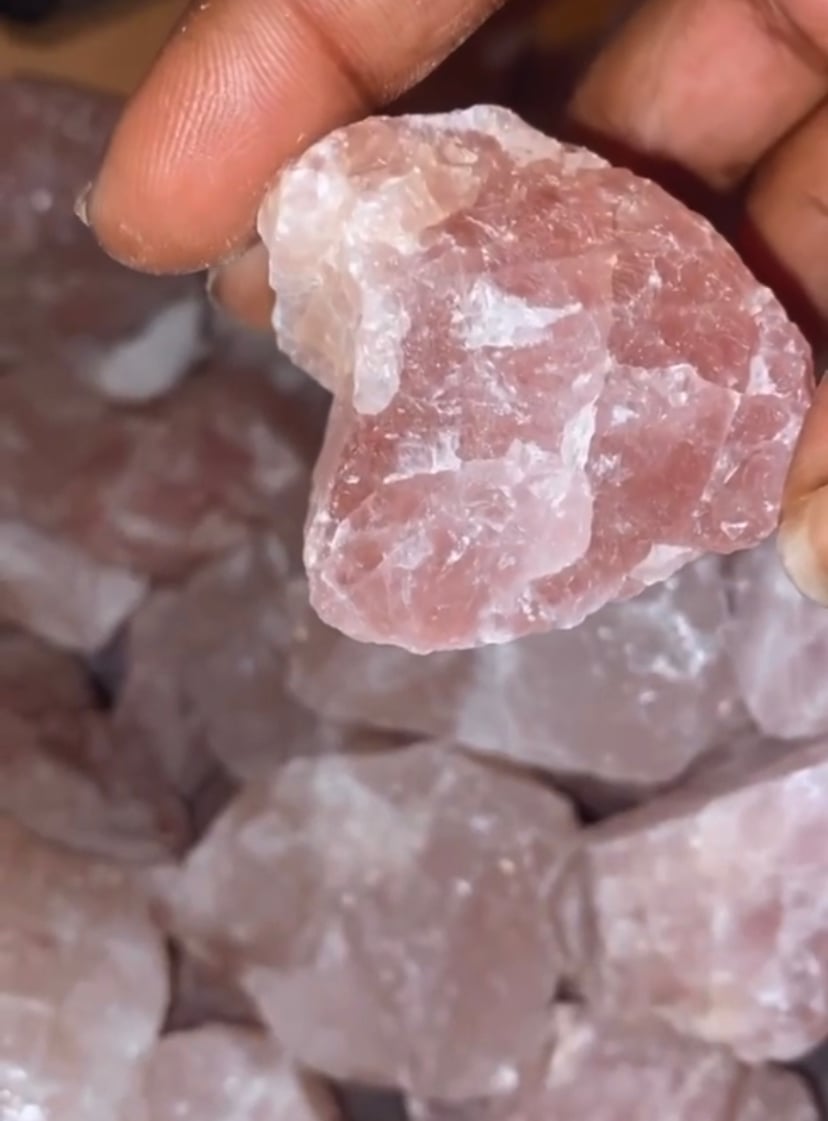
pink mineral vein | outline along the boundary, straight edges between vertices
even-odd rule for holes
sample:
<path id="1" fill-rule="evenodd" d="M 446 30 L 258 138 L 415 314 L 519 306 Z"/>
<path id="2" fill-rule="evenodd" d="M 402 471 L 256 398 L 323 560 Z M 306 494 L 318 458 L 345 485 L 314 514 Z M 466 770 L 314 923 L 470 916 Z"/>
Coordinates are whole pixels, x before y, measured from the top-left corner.
<path id="1" fill-rule="evenodd" d="M 774 530 L 784 473 L 813 387 L 808 347 L 771 293 L 760 286 L 713 227 L 656 186 L 587 152 L 544 137 L 507 110 L 483 106 L 443 116 L 371 119 L 331 134 L 286 169 L 262 206 L 258 227 L 269 250 L 277 339 L 290 358 L 333 391 L 335 402 L 317 472 L 306 531 L 305 555 L 314 606 L 325 621 L 357 639 L 399 645 L 418 652 L 501 642 L 528 633 L 575 625 L 602 605 L 666 578 L 694 556 L 749 547 Z"/>

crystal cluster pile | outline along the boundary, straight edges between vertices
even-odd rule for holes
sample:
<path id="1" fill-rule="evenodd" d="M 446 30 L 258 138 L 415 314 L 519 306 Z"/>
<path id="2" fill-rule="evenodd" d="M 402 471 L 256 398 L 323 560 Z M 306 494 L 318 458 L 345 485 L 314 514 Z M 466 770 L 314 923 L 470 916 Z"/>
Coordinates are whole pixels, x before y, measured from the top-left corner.
<path id="1" fill-rule="evenodd" d="M 187 280 L 158 287 L 101 260 L 67 206 L 91 168 L 110 110 L 91 95 L 16 81 L 0 87 L 14 158 L 0 169 L 1 261 L 15 267 L 0 389 L 0 1109 L 4 1121 L 666 1121 L 818 1121 L 819 1046 L 828 1038 L 828 911 L 821 885 L 828 840 L 828 711 L 819 676 L 828 616 L 789 592 L 771 544 L 738 552 L 770 531 L 791 439 L 808 397 L 807 359 L 799 336 L 709 230 L 657 191 L 486 110 L 474 142 L 455 126 L 381 122 L 338 136 L 288 172 L 278 191 L 318 190 L 327 167 L 330 195 L 306 235 L 325 240 L 340 203 L 360 262 L 400 278 L 374 310 L 333 259 L 317 261 L 317 289 L 287 292 L 280 314 L 320 347 L 315 373 L 328 374 L 337 396 L 316 472 L 330 398 L 271 345 L 222 324 Z M 336 618 L 400 622 L 394 645 L 361 644 L 316 617 L 322 588 Z M 432 511 L 446 558 L 469 532 L 453 573 L 431 585 Z M 184 301 L 197 304 L 198 341 L 166 331 Z M 570 187 L 587 207 L 570 232 L 571 257 L 560 252 Z M 535 227 L 504 226 L 505 182 Z M 350 145 L 355 176 L 336 178 L 332 159 Z M 308 279 L 307 245 L 292 247 L 297 285 Z M 365 232 L 371 215 L 393 244 L 380 253 Z M 361 578 L 338 586 L 333 568 L 355 563 Z M 397 169 L 389 178 L 387 137 L 397 128 Z M 353 331 L 378 332 L 368 350 L 353 350 Z M 595 248 L 582 249 L 587 214 L 595 214 Z M 471 646 L 419 655 L 400 646 L 455 645 Z M 424 297 L 451 263 L 441 300 Z M 364 527 L 388 548 L 378 566 Z"/>

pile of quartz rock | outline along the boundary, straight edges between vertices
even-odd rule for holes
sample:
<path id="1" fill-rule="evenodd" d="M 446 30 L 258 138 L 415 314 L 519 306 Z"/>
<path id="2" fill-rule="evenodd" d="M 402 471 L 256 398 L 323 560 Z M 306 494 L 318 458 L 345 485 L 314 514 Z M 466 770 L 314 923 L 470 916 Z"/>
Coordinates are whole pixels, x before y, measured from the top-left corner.
<path id="1" fill-rule="evenodd" d="M 86 94 L 11 82 L 0 93 L 13 158 L 0 169 L 0 278 L 14 265 L 15 287 L 1 288 L 0 433 L 0 1116 L 6 1121 L 318 1121 L 372 1116 L 354 1085 L 387 1091 L 413 1121 L 817 1121 L 817 1098 L 797 1063 L 828 1038 L 828 900 L 823 891 L 828 834 L 828 700 L 821 669 L 828 652 L 828 614 L 796 597 L 780 571 L 772 542 L 728 557 L 703 556 L 636 597 L 597 608 L 580 626 L 477 648 L 427 654 L 360 643 L 325 625 L 311 608 L 301 557 L 303 520 L 329 399 L 264 341 L 241 335 L 207 312 L 194 281 L 146 281 L 105 262 L 67 212 L 74 189 L 90 172 L 111 110 Z M 801 406 L 780 401 L 777 434 Z"/>

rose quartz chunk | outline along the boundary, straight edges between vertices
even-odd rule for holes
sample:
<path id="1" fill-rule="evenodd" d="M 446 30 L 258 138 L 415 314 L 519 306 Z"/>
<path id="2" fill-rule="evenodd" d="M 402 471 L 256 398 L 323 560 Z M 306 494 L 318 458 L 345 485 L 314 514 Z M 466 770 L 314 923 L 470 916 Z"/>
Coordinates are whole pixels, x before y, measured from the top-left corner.
<path id="1" fill-rule="evenodd" d="M 356 643 L 316 620 L 298 584 L 291 593 L 297 621 L 291 653 L 291 686 L 303 702 L 329 718 L 448 737 L 474 748 L 542 768 L 570 784 L 591 779 L 638 796 L 678 776 L 699 756 L 727 739 L 746 719 L 720 634 L 728 615 L 718 560 L 708 557 L 633 600 L 605 607 L 575 630 L 527 637 L 515 643 L 462 652 L 441 652 L 423 657 L 393 648 Z"/>
<path id="2" fill-rule="evenodd" d="M 733 558 L 729 581 L 733 616 L 726 635 L 730 656 L 746 702 L 755 720 L 768 734 L 788 738 L 818 736 L 828 733 L 828 694 L 824 687 L 823 667 L 828 659 L 828 613 L 825 608 L 803 597 L 784 572 L 774 545 L 771 543 Z"/>
<path id="3" fill-rule="evenodd" d="M 180 577 L 201 562 L 243 544 L 253 528 L 267 527 L 281 499 L 303 479 L 305 469 L 292 443 L 281 395 L 261 369 L 218 365 L 203 370 L 162 401 L 140 409 L 115 408 L 61 372 L 11 374 L 0 379 L 0 424 L 9 437 L 0 441 L 0 518 L 19 520 L 74 544 L 102 563 L 125 567 L 153 577 Z"/>
<path id="4" fill-rule="evenodd" d="M 278 535 L 261 538 L 199 570 L 184 586 L 157 591 L 138 612 L 129 631 L 128 668 L 115 719 L 118 734 L 152 743 L 178 789 L 191 792 L 203 779 L 211 758 L 220 762 L 232 776 L 245 780 L 260 776 L 294 755 L 333 750 L 341 744 L 340 731 L 295 700 L 286 689 L 287 648 L 291 638 L 291 623 L 284 600 L 286 582 L 290 574 L 290 559 Z"/>
<path id="5" fill-rule="evenodd" d="M 0 521 L 0 620 L 16 624 L 57 645 L 91 653 L 107 643 L 145 596 L 146 580 L 125 570 L 99 563 L 80 549 L 20 522 Z"/>
<path id="6" fill-rule="evenodd" d="M 761 288 L 712 226 L 644 179 L 539 134 L 504 109 L 481 107 L 444 116 L 368 120 L 330 135 L 285 170 L 261 209 L 259 229 L 270 252 L 270 279 L 277 296 L 274 325 L 284 351 L 336 394 L 307 524 L 305 553 L 314 606 L 328 623 L 357 639 L 395 644 L 418 652 L 479 645 L 575 624 L 602 605 L 666 578 L 699 553 L 729 553 L 766 537 L 775 526 L 783 478 L 813 386 L 808 348 L 771 293 Z"/>
<path id="7" fill-rule="evenodd" d="M 182 805 L 169 788 L 151 754 L 137 741 L 127 745 L 114 741 L 105 713 L 96 710 L 90 686 L 78 662 L 27 637 L 6 632 L 0 635 L 0 810 L 43 836 L 76 849 L 126 861 L 155 861 L 179 852 L 188 838 L 188 825 Z"/>
<path id="8" fill-rule="evenodd" d="M 668 796 L 592 830 L 569 883 L 571 903 L 580 900 L 585 928 L 576 921 L 577 908 L 567 912 L 572 929 L 568 937 L 576 971 L 593 1007 L 631 1017 L 654 1014 L 688 1035 L 727 1045 L 748 1061 L 798 1058 L 828 1034 L 828 904 L 823 887 L 828 828 L 828 747 L 824 743 L 785 754 L 767 769 L 746 777 L 735 771 L 730 788 L 719 785 L 682 795 Z"/>
<path id="9" fill-rule="evenodd" d="M 9 821 L 0 818 L 0 931 L 0 1115 L 12 1121 L 112 1121 L 120 1116 L 120 1109 L 139 1065 L 153 1045 L 162 1020 L 167 996 L 166 966 L 163 943 L 126 874 L 109 865 L 73 855 L 39 841 Z"/>
<path id="10" fill-rule="evenodd" d="M 332 1100 L 319 1084 L 303 1077 L 287 1063 L 273 1040 L 257 1032 L 242 1028 L 216 1025 L 167 1036 L 159 1042 L 146 1065 L 122 1121 L 263 1121 L 331 1121 L 336 1115 Z"/>
<path id="11" fill-rule="evenodd" d="M 195 954 L 236 968 L 242 984 L 277 1037 L 297 1060 L 331 1076 L 451 1099 L 494 1092 L 515 1082 L 514 1064 L 540 1048 L 561 963 L 552 917 L 558 873 L 576 828 L 568 807 L 558 796 L 534 782 L 479 764 L 449 746 L 421 745 L 388 752 L 292 761 L 268 781 L 253 783 L 214 825 L 166 890 L 173 928 Z"/>
<path id="12" fill-rule="evenodd" d="M 494 1100 L 449 1110 L 429 1104 L 415 1107 L 415 1117 L 427 1121 L 647 1121 L 814 1121 L 819 1117 L 815 1101 L 802 1079 L 792 1073 L 767 1067 L 749 1068 L 738 1062 L 727 1050 L 683 1038 L 658 1022 L 646 1021 L 634 1024 L 592 1018 L 582 1009 L 560 1006 L 553 1013 L 555 1041 L 548 1058 L 538 1071 L 532 1071 L 518 1091 L 501 1101 Z"/>

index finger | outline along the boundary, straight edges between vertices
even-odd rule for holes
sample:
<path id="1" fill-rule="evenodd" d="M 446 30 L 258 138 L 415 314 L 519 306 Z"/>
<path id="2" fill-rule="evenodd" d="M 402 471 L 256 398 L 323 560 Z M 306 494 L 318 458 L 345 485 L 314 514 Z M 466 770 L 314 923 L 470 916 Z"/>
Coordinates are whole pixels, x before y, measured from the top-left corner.
<path id="1" fill-rule="evenodd" d="M 88 218 L 104 248 L 124 263 L 150 271 L 193 271 L 231 255 L 249 236 L 263 191 L 285 160 L 331 128 L 375 109 L 424 76 L 499 5 L 500 0 L 230 0 L 197 0 L 125 113 L 110 144 L 101 172 L 85 203 Z"/>
<path id="2" fill-rule="evenodd" d="M 573 101 L 573 118 L 635 151 L 683 166 L 715 188 L 727 188 L 738 182 L 783 135 L 821 101 L 826 91 L 826 49 L 828 45 L 828 7 L 823 0 L 645 0 L 628 24 L 596 60 Z"/>

